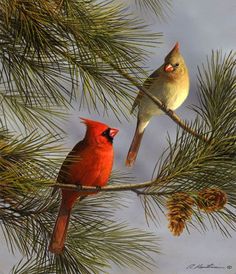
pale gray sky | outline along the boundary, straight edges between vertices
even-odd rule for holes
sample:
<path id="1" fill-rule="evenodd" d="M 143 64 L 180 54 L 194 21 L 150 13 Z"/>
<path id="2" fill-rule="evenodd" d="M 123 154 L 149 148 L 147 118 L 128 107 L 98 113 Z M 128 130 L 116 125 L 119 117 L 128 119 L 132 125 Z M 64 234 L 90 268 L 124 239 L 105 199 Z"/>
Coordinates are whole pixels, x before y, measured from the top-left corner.
<path id="1" fill-rule="evenodd" d="M 236 42 L 236 4 L 235 0 L 200 0 L 196 1 L 186 0 L 175 0 L 173 4 L 173 12 L 170 16 L 167 23 L 162 23 L 152 20 L 153 28 L 158 32 L 163 32 L 164 36 L 164 43 L 157 49 L 155 54 L 150 58 L 147 65 L 150 69 L 154 69 L 161 65 L 164 57 L 172 47 L 176 41 L 180 42 L 181 51 L 188 65 L 191 76 L 191 88 L 190 95 L 186 101 L 176 112 L 184 119 L 189 119 L 194 116 L 191 111 L 186 108 L 190 104 L 196 103 L 196 82 L 197 66 L 206 60 L 206 55 L 210 55 L 212 49 L 221 49 L 226 52 L 235 48 Z M 132 226 L 138 226 L 144 229 L 153 231 L 162 239 L 161 244 L 163 254 L 156 258 L 159 269 L 144 273 L 147 274 L 212 274 L 236 274 L 236 238 L 234 233 L 234 238 L 230 239 L 223 239 L 219 232 L 210 231 L 204 234 L 192 230 L 190 236 L 186 233 L 177 238 L 172 236 L 168 230 L 166 222 L 164 218 L 159 227 L 147 226 L 143 217 L 141 207 L 138 199 L 134 195 L 134 200 L 130 203 L 130 207 L 120 212 L 120 215 L 129 220 Z M 168 117 L 163 116 L 153 118 L 145 133 L 137 161 L 135 166 L 132 170 L 128 169 L 124 166 L 124 160 L 131 141 L 136 123 L 135 118 L 129 123 L 124 120 L 121 125 L 118 121 L 108 117 L 102 117 L 82 111 L 78 114 L 75 110 L 72 117 L 66 125 L 68 136 L 68 146 L 71 146 L 83 137 L 84 131 L 84 127 L 78 120 L 77 116 L 88 117 L 106 122 L 112 126 L 118 127 L 120 131 L 114 143 L 116 156 L 115 161 L 115 168 L 131 172 L 136 176 L 138 181 L 150 179 L 155 162 L 163 150 L 166 144 L 166 133 L 174 134 L 176 126 Z M 14 263 L 17 263 L 17 259 L 8 254 L 7 250 L 3 244 L 0 248 L 0 274 L 8 274 L 10 269 Z M 232 269 L 186 269 L 189 264 L 201 264 L 206 265 L 211 263 L 222 267 L 232 266 Z M 115 267 L 108 273 L 115 274 L 131 274 L 138 273 L 128 270 L 121 270 Z"/>

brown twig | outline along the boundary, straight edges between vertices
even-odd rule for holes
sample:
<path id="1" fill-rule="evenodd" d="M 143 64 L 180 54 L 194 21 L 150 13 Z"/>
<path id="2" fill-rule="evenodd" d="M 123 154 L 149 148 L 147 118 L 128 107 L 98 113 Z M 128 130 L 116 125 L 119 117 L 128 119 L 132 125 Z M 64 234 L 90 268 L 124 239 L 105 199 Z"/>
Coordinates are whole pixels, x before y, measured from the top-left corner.
<path id="1" fill-rule="evenodd" d="M 64 189 L 81 192 L 96 192 L 115 191 L 132 191 L 138 189 L 142 189 L 146 187 L 149 187 L 153 185 L 158 183 L 158 181 L 156 180 L 154 181 L 149 181 L 140 183 L 128 184 L 127 183 L 115 185 L 109 185 L 99 188 L 91 186 L 85 186 L 70 184 L 54 184 L 50 186 L 52 187 L 62 188 Z"/>
<path id="2" fill-rule="evenodd" d="M 140 90 L 154 102 L 162 111 L 166 114 L 176 123 L 183 129 L 187 132 L 201 140 L 207 142 L 210 140 L 205 136 L 195 131 L 190 127 L 188 126 L 186 122 L 183 122 L 179 116 L 172 110 L 166 107 L 158 98 L 154 96 L 146 89 L 141 86 L 138 86 L 139 90 Z"/>
<path id="3" fill-rule="evenodd" d="M 168 108 L 156 97 L 146 89 L 142 86 L 133 78 L 127 73 L 126 73 L 121 69 L 114 66 L 110 61 L 106 60 L 106 58 L 99 56 L 113 68 L 121 75 L 135 86 L 141 91 L 155 103 L 158 107 L 176 123 L 184 130 L 192 135 L 205 142 L 208 142 L 209 140 L 207 137 L 197 132 L 190 127 L 189 127 L 187 123 L 182 121 L 180 117 L 172 110 Z"/>
<path id="4" fill-rule="evenodd" d="M 145 195 L 143 196 L 150 195 L 163 196 L 167 195 L 171 195 L 175 194 L 175 192 L 159 191 L 161 192 L 155 191 L 146 191 L 140 190 L 138 189 L 143 189 L 147 187 L 153 186 L 154 184 L 158 184 L 157 180 L 153 181 L 149 181 L 140 183 L 128 184 L 127 183 L 116 185 L 108 185 L 100 188 L 91 186 L 85 186 L 70 184 L 54 184 L 50 186 L 79 192 L 93 192 L 91 193 L 98 192 L 108 192 L 127 191 L 131 191 L 135 193 L 139 196 L 140 195 Z"/>
<path id="5" fill-rule="evenodd" d="M 140 195 L 147 196 L 145 195 L 158 196 L 163 196 L 176 194 L 176 192 L 169 192 L 165 191 L 167 192 L 163 191 L 162 192 L 152 191 L 141 191 L 136 189 L 132 189 L 134 190 L 130 190 L 132 191 L 138 195 L 138 196 Z"/>

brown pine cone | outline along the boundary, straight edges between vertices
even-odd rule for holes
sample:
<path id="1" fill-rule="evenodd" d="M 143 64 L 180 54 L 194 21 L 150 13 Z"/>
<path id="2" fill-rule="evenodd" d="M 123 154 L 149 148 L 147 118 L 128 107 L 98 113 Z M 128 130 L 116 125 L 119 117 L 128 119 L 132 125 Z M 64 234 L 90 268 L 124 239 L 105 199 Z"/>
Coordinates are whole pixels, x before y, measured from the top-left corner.
<path id="1" fill-rule="evenodd" d="M 166 204 L 168 210 L 167 217 L 169 221 L 169 223 L 168 227 L 174 236 L 179 236 L 183 231 L 185 227 L 186 223 L 187 220 L 191 219 L 191 218 L 193 211 L 192 207 L 194 203 L 194 201 L 191 196 L 190 196 L 186 193 L 177 193 L 171 196 L 167 202 L 167 206 Z"/>
<path id="2" fill-rule="evenodd" d="M 200 191 L 198 194 L 197 204 L 199 208 L 200 209 L 208 213 L 210 213 L 221 210 L 225 205 L 227 202 L 227 194 L 223 191 L 218 188 L 214 187 L 216 188 L 206 188 Z"/>

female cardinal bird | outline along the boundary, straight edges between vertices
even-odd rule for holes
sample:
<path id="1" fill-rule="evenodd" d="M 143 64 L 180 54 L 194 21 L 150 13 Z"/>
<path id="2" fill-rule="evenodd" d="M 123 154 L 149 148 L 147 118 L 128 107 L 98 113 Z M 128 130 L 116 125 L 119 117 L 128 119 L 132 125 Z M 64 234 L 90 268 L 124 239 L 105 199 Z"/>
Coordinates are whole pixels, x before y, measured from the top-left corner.
<path id="1" fill-rule="evenodd" d="M 112 168 L 114 155 L 112 142 L 114 137 L 118 132 L 118 129 L 112 128 L 102 123 L 87 119 L 81 118 L 87 127 L 86 135 L 83 140 L 76 144 L 63 163 L 58 176 L 57 181 L 58 183 L 82 185 L 83 186 L 96 186 L 101 187 L 107 184 Z M 62 189 L 61 191 L 62 195 L 62 199 L 58 215 L 49 246 L 49 250 L 53 253 L 60 253 L 63 251 L 71 210 L 77 198 L 85 196 L 92 193 L 85 193 Z"/>
<path id="2" fill-rule="evenodd" d="M 178 108 L 185 100 L 189 92 L 189 76 L 187 67 L 183 58 L 179 51 L 179 46 L 178 41 L 174 47 L 166 57 L 165 56 L 164 64 L 151 74 L 148 79 L 144 82 L 143 87 L 153 94 L 155 96 L 168 108 L 174 110 Z M 132 166 L 135 161 L 145 129 L 149 123 L 152 116 L 155 115 L 160 115 L 162 112 L 154 102 L 146 96 L 140 91 L 133 104 L 131 114 L 138 105 L 138 113 L 137 124 L 135 134 L 128 153 L 126 161 L 126 166 Z"/>

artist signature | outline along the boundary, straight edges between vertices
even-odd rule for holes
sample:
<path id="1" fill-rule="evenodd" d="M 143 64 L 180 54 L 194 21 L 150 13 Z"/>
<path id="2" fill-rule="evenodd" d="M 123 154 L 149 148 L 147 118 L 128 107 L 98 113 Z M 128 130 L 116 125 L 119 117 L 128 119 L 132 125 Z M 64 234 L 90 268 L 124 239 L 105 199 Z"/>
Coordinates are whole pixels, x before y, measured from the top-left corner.
<path id="1" fill-rule="evenodd" d="M 191 264 L 186 267 L 186 269 L 193 269 L 191 270 L 198 269 L 228 269 L 228 270 L 232 269 L 232 266 L 231 265 L 223 266 L 216 265 L 213 263 L 209 264 Z"/>

